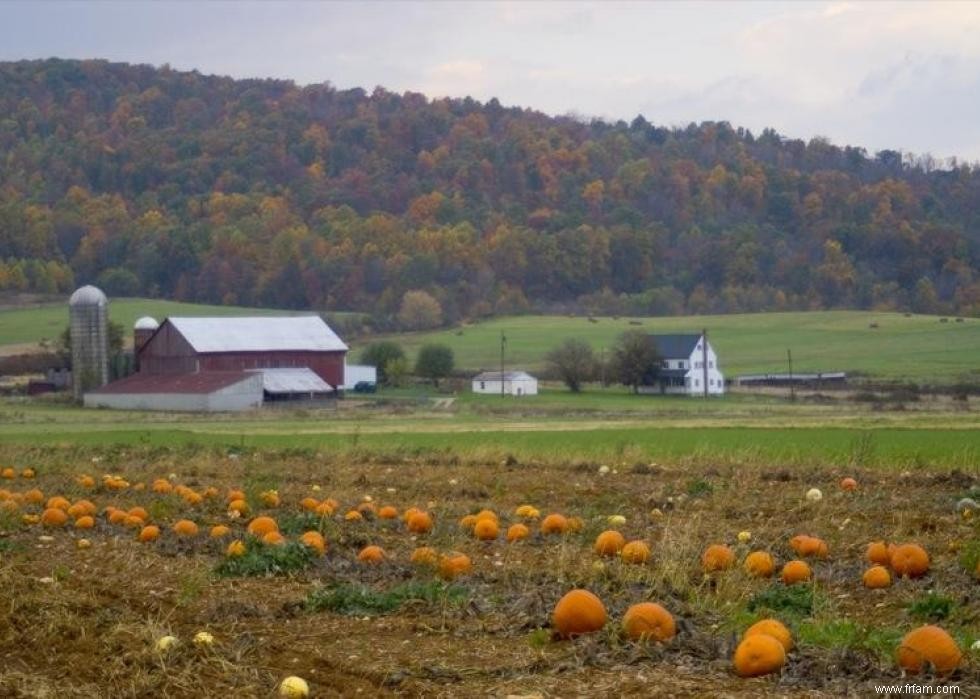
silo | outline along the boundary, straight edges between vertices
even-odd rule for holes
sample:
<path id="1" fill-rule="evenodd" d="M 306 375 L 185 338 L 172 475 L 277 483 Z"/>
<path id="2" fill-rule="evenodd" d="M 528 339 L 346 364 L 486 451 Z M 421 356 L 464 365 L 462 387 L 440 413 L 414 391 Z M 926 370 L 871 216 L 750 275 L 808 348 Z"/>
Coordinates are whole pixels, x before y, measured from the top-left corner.
<path id="1" fill-rule="evenodd" d="M 133 348 L 134 366 L 137 371 L 140 371 L 139 354 L 141 349 L 157 330 L 160 325 L 153 317 L 145 316 L 138 319 L 134 325 L 134 337 Z"/>
<path id="2" fill-rule="evenodd" d="M 69 299 L 69 313 L 72 356 L 73 393 L 76 400 L 81 400 L 85 392 L 108 383 L 108 299 L 101 290 L 88 284 L 76 290 Z"/>

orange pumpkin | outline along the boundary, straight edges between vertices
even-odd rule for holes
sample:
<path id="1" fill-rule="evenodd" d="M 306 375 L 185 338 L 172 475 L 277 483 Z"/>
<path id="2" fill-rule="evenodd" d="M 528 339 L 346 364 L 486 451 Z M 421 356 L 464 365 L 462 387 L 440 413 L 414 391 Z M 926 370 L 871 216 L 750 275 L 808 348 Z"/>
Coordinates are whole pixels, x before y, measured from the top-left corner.
<path id="1" fill-rule="evenodd" d="M 68 522 L 68 516 L 64 509 L 50 507 L 45 509 L 41 516 L 41 522 L 44 526 L 51 527 L 62 527 Z"/>
<path id="2" fill-rule="evenodd" d="M 23 469 L 21 473 L 21 477 L 25 479 L 33 479 L 36 475 L 34 468 L 27 468 Z"/>
<path id="3" fill-rule="evenodd" d="M 344 517 L 345 521 L 352 522 L 358 522 L 363 521 L 364 518 L 361 512 L 357 510 L 351 510 L 346 513 Z"/>
<path id="4" fill-rule="evenodd" d="M 30 504 L 41 504 L 44 500 L 44 496 L 41 490 L 34 488 L 25 492 L 23 496 L 24 501 Z"/>
<path id="5" fill-rule="evenodd" d="M 228 536 L 230 533 L 230 528 L 224 525 L 216 525 L 211 528 L 209 533 L 209 537 L 213 539 L 219 539 Z"/>
<path id="6" fill-rule="evenodd" d="M 111 524 L 120 525 L 124 524 L 126 520 L 129 516 L 127 512 L 124 510 L 112 508 L 109 512 L 108 520 Z"/>
<path id="7" fill-rule="evenodd" d="M 770 635 L 759 633 L 744 638 L 739 644 L 734 655 L 733 662 L 735 672 L 742 677 L 751 677 L 763 675 L 778 671 L 786 662 L 786 652 L 782 642 Z"/>
<path id="8" fill-rule="evenodd" d="M 160 535 L 160 528 L 154 525 L 149 525 L 142 528 L 137 537 L 138 541 L 145 543 L 156 541 Z"/>
<path id="9" fill-rule="evenodd" d="M 476 519 L 477 521 L 488 518 L 496 522 L 499 522 L 498 516 L 493 510 L 484 509 L 476 514 Z"/>
<path id="10" fill-rule="evenodd" d="M 474 526 L 473 533 L 476 538 L 483 541 L 489 541 L 496 540 L 499 534 L 498 522 L 495 518 L 485 517 L 481 519 L 478 515 L 477 521 Z"/>
<path id="11" fill-rule="evenodd" d="M 136 516 L 132 515 L 126 514 L 125 518 L 122 523 L 125 527 L 133 529 L 138 529 L 144 526 L 145 524 L 144 520 Z"/>
<path id="12" fill-rule="evenodd" d="M 601 600 L 595 595 L 587 590 L 581 589 L 575 589 L 563 596 L 555 606 L 552 617 L 553 624 L 558 634 L 565 638 L 569 638 L 579 635 L 599 631 L 605 625 L 607 618 L 606 610 Z"/>
<path id="13" fill-rule="evenodd" d="M 923 576 L 929 571 L 930 561 L 928 554 L 922 547 L 916 544 L 904 544 L 896 547 L 891 555 L 891 567 L 897 576 L 902 577 L 917 578 Z"/>
<path id="14" fill-rule="evenodd" d="M 846 477 L 841 480 L 840 485 L 841 489 L 845 491 L 853 491 L 857 489 L 858 485 L 857 481 L 851 477 Z"/>
<path id="15" fill-rule="evenodd" d="M 381 563 L 385 558 L 385 553 L 381 547 L 374 545 L 370 545 L 363 548 L 358 555 L 358 560 L 363 563 L 374 564 Z"/>
<path id="16" fill-rule="evenodd" d="M 541 532 L 546 535 L 563 534 L 568 530 L 568 520 L 562 515 L 557 513 L 553 513 L 546 516 L 541 523 Z"/>
<path id="17" fill-rule="evenodd" d="M 261 540 L 264 544 L 272 546 L 278 546 L 286 543 L 285 537 L 277 530 L 273 531 L 269 531 L 261 536 Z"/>
<path id="18" fill-rule="evenodd" d="M 306 497 L 301 500 L 299 504 L 303 510 L 311 512 L 315 512 L 320 504 L 315 498 L 310 497 Z"/>
<path id="19" fill-rule="evenodd" d="M 891 554 L 888 547 L 884 541 L 877 541 L 869 544 L 866 550 L 866 558 L 870 563 L 885 566 L 890 566 L 891 562 Z"/>
<path id="20" fill-rule="evenodd" d="M 792 634 L 786 626 L 776 619 L 769 618 L 758 621 L 747 629 L 742 637 L 745 638 L 758 634 L 766 634 L 776 639 L 783 645 L 785 652 L 791 651 L 794 645 Z"/>
<path id="21" fill-rule="evenodd" d="M 775 566 L 774 560 L 768 552 L 762 551 L 754 551 L 747 556 L 744 562 L 743 567 L 748 574 L 753 576 L 766 578 L 771 577 L 774 572 Z"/>
<path id="22" fill-rule="evenodd" d="M 676 625 L 673 617 L 662 605 L 647 602 L 636 604 L 628 608 L 623 618 L 623 629 L 626 636 L 632 640 L 650 640 L 662 643 L 670 640 L 676 634 Z"/>
<path id="23" fill-rule="evenodd" d="M 477 519 L 476 514 L 470 514 L 466 515 L 459 520 L 459 524 L 460 528 L 467 530 L 471 532 L 475 526 Z"/>
<path id="24" fill-rule="evenodd" d="M 83 515 L 76 520 L 74 526 L 79 529 L 90 529 L 94 527 L 95 523 L 93 517 L 88 515 Z"/>
<path id="25" fill-rule="evenodd" d="M 61 496 L 54 496 L 49 498 L 46 504 L 46 508 L 51 509 L 60 509 L 67 512 L 71 504 L 67 499 Z"/>
<path id="26" fill-rule="evenodd" d="M 228 491 L 226 498 L 226 502 L 230 503 L 236 501 L 243 501 L 247 500 L 245 492 L 239 489 L 232 489 Z"/>
<path id="27" fill-rule="evenodd" d="M 897 652 L 897 660 L 900 667 L 911 673 L 918 673 L 928 664 L 939 674 L 944 675 L 950 673 L 958 667 L 962 658 L 962 653 L 953 638 L 942 628 L 932 625 L 925 625 L 911 631 L 902 639 Z"/>
<path id="28" fill-rule="evenodd" d="M 314 550 L 319 556 L 323 556 L 326 551 L 326 542 L 323 536 L 317 531 L 306 531 L 299 539 L 302 544 Z"/>
<path id="29" fill-rule="evenodd" d="M 2 470 L 2 477 L 6 479 L 16 479 L 16 473 L 15 469 L 7 467 Z"/>
<path id="30" fill-rule="evenodd" d="M 398 512 L 396 508 L 389 505 L 381 508 L 378 513 L 379 518 L 383 519 L 392 520 L 398 518 Z"/>
<path id="31" fill-rule="evenodd" d="M 152 491 L 159 494 L 168 494 L 172 492 L 174 488 L 170 482 L 165 479 L 159 478 L 154 480 L 151 486 Z"/>
<path id="32" fill-rule="evenodd" d="M 799 535 L 790 540 L 791 547 L 800 557 L 813 557 L 826 558 L 829 553 L 829 549 L 826 543 L 822 539 L 805 535 Z"/>
<path id="33" fill-rule="evenodd" d="M 704 571 L 708 573 L 726 570 L 732 567 L 735 562 L 734 554 L 728 546 L 719 544 L 709 545 L 702 555 L 702 567 Z"/>
<path id="34" fill-rule="evenodd" d="M 260 516 L 253 519 L 249 524 L 247 528 L 247 532 L 255 537 L 260 538 L 271 532 L 278 532 L 279 529 L 276 520 L 268 516 Z"/>
<path id="35" fill-rule="evenodd" d="M 606 530 L 598 535 L 594 544 L 594 551 L 597 555 L 607 557 L 613 557 L 620 553 L 626 543 L 625 539 L 620 532 L 613 530 Z"/>
<path id="36" fill-rule="evenodd" d="M 427 546 L 415 548 L 410 557 L 411 564 L 435 567 L 438 565 L 439 559 L 438 554 L 435 549 Z"/>
<path id="37" fill-rule="evenodd" d="M 189 520 L 183 519 L 176 522 L 173 526 L 173 530 L 180 538 L 190 538 L 198 535 L 199 530 L 197 524 Z"/>
<path id="38" fill-rule="evenodd" d="M 413 533 L 422 534 L 430 532 L 433 527 L 433 522 L 431 516 L 426 512 L 422 511 L 418 511 L 408 520 L 407 525 L 408 530 Z"/>
<path id="39" fill-rule="evenodd" d="M 136 517 L 144 521 L 149 520 L 149 515 L 147 511 L 142 507 L 132 507 L 128 512 L 128 515 Z"/>
<path id="40" fill-rule="evenodd" d="M 446 580 L 452 580 L 471 571 L 472 567 L 472 563 L 469 557 L 463 553 L 453 552 L 440 558 L 439 563 L 439 576 Z"/>
<path id="41" fill-rule="evenodd" d="M 649 559 L 651 554 L 649 546 L 643 541 L 637 540 L 625 544 L 620 553 L 621 558 L 625 563 L 634 564 L 645 564 Z"/>
<path id="42" fill-rule="evenodd" d="M 874 565 L 866 570 L 861 578 L 864 586 L 869 589 L 880 589 L 889 587 L 891 584 L 891 576 L 888 570 L 884 566 L 878 565 Z"/>
<path id="43" fill-rule="evenodd" d="M 530 534 L 528 527 L 521 523 L 516 523 L 509 527 L 506 535 L 507 541 L 512 543 L 526 539 Z"/>
<path id="44" fill-rule="evenodd" d="M 228 512 L 236 512 L 243 516 L 249 513 L 249 507 L 247 503 L 244 499 L 237 499 L 231 501 L 228 505 Z M 190 494 L 184 496 L 186 501 Z"/>
<path id="45" fill-rule="evenodd" d="M 226 555 L 229 557 L 236 557 L 243 556 L 246 552 L 246 545 L 240 540 L 235 540 L 229 544 L 226 550 Z"/>
<path id="46" fill-rule="evenodd" d="M 806 582 L 810 580 L 812 573 L 810 566 L 805 562 L 801 560 L 793 560 L 786 563 L 783 568 L 781 574 L 782 581 L 787 585 L 792 585 L 797 583 Z"/>

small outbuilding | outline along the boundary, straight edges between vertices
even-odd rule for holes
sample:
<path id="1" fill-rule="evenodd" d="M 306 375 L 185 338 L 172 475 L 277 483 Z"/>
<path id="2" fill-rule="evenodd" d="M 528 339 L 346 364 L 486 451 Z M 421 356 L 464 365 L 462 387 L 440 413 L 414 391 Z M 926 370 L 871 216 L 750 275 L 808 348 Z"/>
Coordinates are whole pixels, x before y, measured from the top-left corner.
<path id="1" fill-rule="evenodd" d="M 488 371 L 475 376 L 472 380 L 472 389 L 474 393 L 518 396 L 537 395 L 538 391 L 538 382 L 536 378 L 523 371 L 498 372 Z"/>

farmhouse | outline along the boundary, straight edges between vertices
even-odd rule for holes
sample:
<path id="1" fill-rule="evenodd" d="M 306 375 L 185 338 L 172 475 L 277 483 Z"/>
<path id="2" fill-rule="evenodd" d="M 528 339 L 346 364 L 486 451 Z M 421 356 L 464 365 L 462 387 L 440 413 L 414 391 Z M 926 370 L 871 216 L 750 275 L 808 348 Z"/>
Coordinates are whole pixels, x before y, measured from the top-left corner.
<path id="1" fill-rule="evenodd" d="M 475 376 L 472 380 L 472 389 L 474 393 L 518 396 L 537 395 L 538 391 L 537 379 L 524 371 L 497 372 L 489 371 Z"/>
<path id="2" fill-rule="evenodd" d="M 716 353 L 704 333 L 700 334 L 669 334 L 649 335 L 656 345 L 661 358 L 661 368 L 655 380 L 649 385 L 640 387 L 640 393 L 654 393 L 696 396 L 711 395 L 721 395 L 725 393 L 724 377 L 720 370 Z"/>
<path id="3" fill-rule="evenodd" d="M 282 317 L 172 317 L 157 326 L 152 318 L 141 318 L 134 329 L 134 350 L 139 373 L 85 393 L 85 406 L 132 409 L 188 410 L 242 410 L 257 407 L 267 402 L 320 399 L 333 395 L 343 386 L 347 347 L 319 316 L 288 316 Z"/>

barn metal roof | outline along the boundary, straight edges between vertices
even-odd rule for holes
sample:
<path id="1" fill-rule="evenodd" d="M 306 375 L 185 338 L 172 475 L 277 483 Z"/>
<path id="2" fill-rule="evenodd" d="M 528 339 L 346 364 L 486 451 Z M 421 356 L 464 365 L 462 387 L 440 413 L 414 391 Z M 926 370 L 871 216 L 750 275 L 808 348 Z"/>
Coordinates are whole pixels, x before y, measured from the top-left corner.
<path id="1" fill-rule="evenodd" d="M 334 391 L 333 387 L 321 379 L 315 372 L 308 368 L 267 368 L 254 371 L 262 375 L 263 391 L 273 394 L 310 393 L 326 393 Z"/>
<path id="2" fill-rule="evenodd" d="M 167 320 L 188 342 L 198 353 L 269 351 L 343 351 L 349 348 L 319 316 L 225 317 L 171 317 Z"/>
<path id="3" fill-rule="evenodd" d="M 242 371 L 216 371 L 184 374 L 150 374 L 138 373 L 103 386 L 90 392 L 96 394 L 208 394 L 252 378 L 250 373 Z"/>

